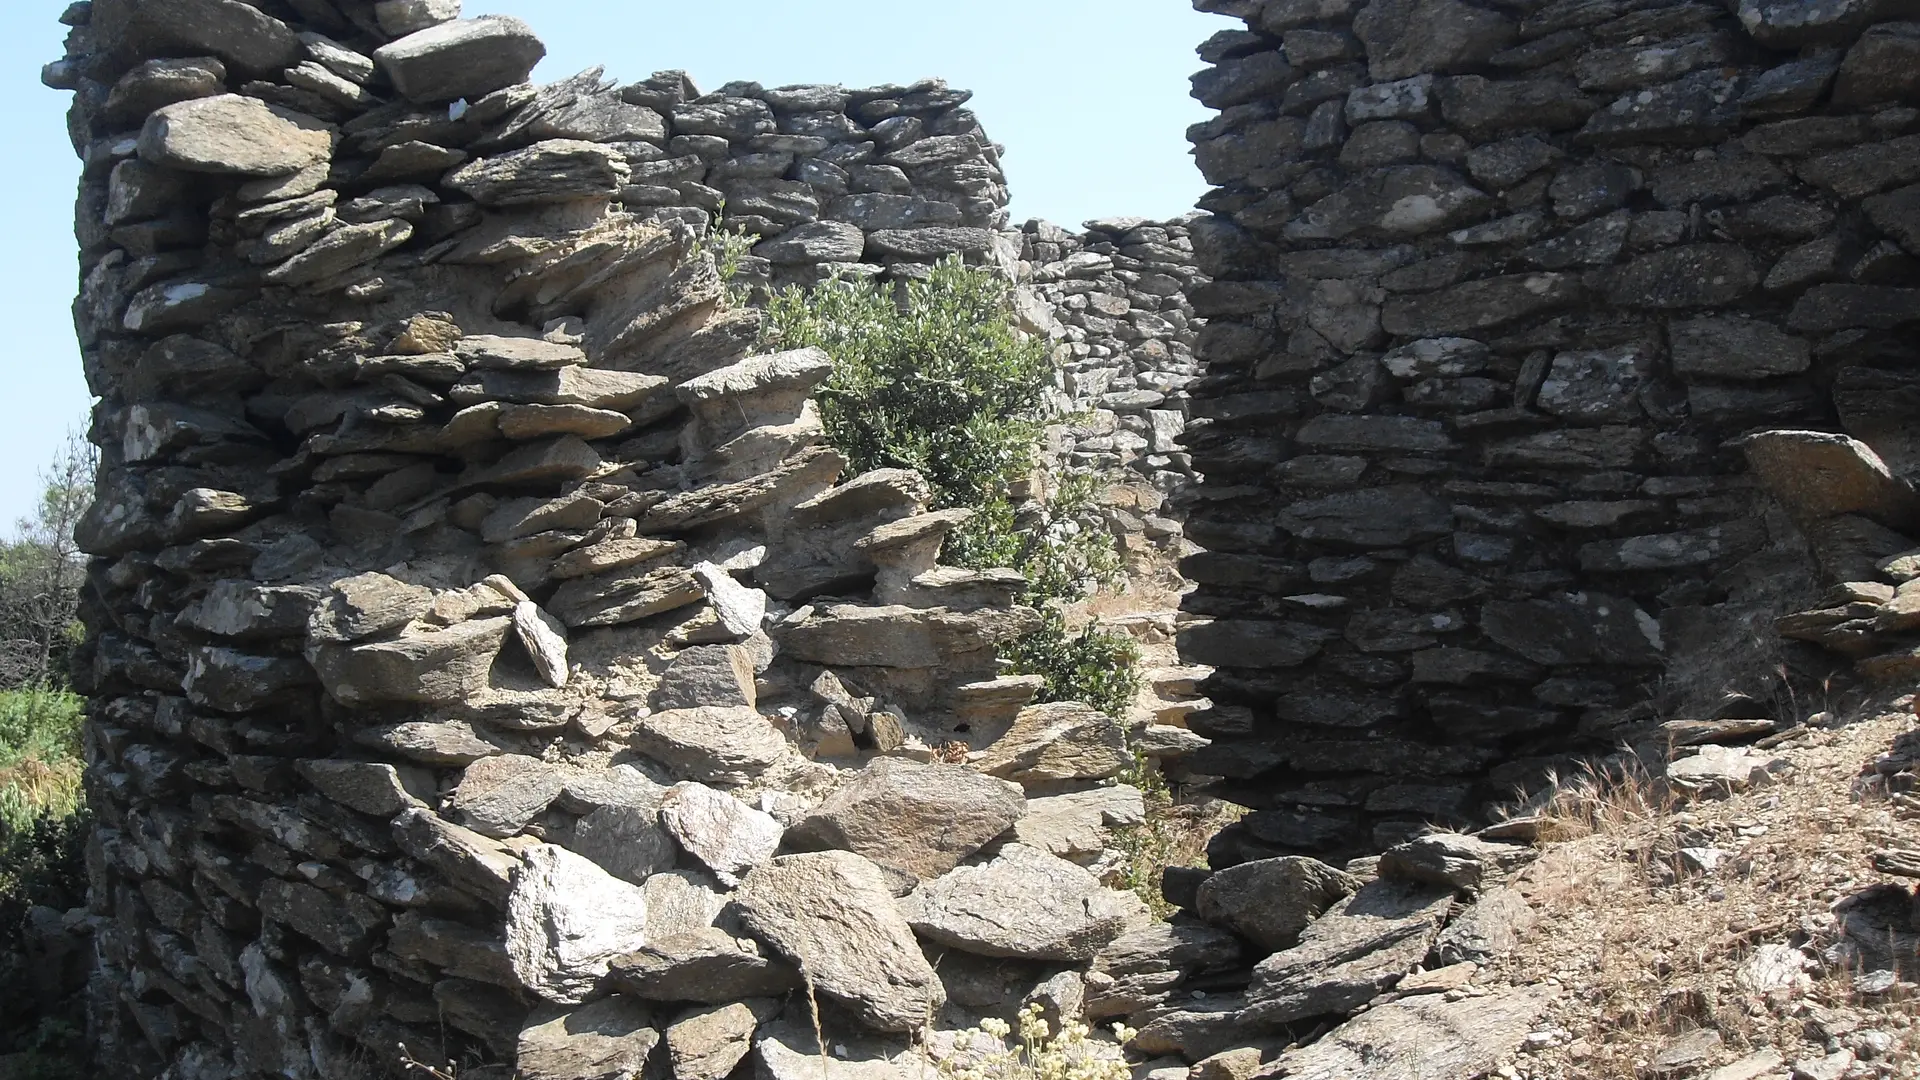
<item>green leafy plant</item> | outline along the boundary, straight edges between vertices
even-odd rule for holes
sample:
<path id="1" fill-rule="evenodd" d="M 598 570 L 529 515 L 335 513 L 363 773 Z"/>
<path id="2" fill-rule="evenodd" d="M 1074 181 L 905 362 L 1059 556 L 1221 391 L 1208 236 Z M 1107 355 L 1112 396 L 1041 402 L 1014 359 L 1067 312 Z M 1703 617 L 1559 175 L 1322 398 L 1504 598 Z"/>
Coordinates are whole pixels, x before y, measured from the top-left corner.
<path id="1" fill-rule="evenodd" d="M 1140 654 L 1134 642 L 1125 635 L 1092 627 L 1073 632 L 1058 608 L 1045 608 L 1039 630 L 1005 645 L 1002 654 L 1009 675 L 1041 675 L 1046 681 L 1038 701 L 1081 701 L 1111 715 L 1124 717 L 1139 688 L 1138 663 Z"/>
<path id="2" fill-rule="evenodd" d="M 769 342 L 785 349 L 819 346 L 836 360 L 836 372 L 817 397 L 830 439 L 848 458 L 854 473 L 889 467 L 918 469 L 933 489 L 935 508 L 982 507 L 1005 497 L 1010 485 L 1030 471 L 1051 369 L 1044 343 L 1017 338 L 1010 319 L 1010 287 L 1005 281 L 952 258 L 935 265 L 927 280 L 907 282 L 900 291 L 875 282 L 835 280 L 809 290 L 790 288 L 774 294 L 768 306 Z"/>
<path id="3" fill-rule="evenodd" d="M 746 302 L 746 286 L 734 282 L 742 267 L 743 260 L 750 255 L 757 238 L 741 231 L 725 227 L 724 202 L 720 210 L 715 213 L 704 243 L 714 258 L 716 269 L 722 283 L 727 287 L 730 299 L 737 305 Z"/>
<path id="4" fill-rule="evenodd" d="M 834 280 L 812 290 L 786 289 L 768 302 L 767 343 L 780 348 L 820 347 L 836 360 L 835 374 L 818 396 L 829 439 L 848 457 L 853 474 L 881 468 L 913 468 L 928 480 L 935 509 L 968 508 L 975 516 L 948 540 L 946 559 L 962 568 L 1013 567 L 1028 578 L 1024 601 L 1044 611 L 1039 630 L 1003 648 L 1001 659 L 1010 674 L 1039 674 L 1046 680 L 1041 701 L 1077 700 L 1122 716 L 1138 690 L 1138 652 L 1129 638 L 1096 628 L 1073 630 L 1061 608 L 1120 578 L 1123 566 L 1097 507 L 1101 483 L 1092 476 L 1065 477 L 1050 498 L 1016 506 L 1010 491 L 1033 472 L 1052 369 L 1045 343 L 1016 334 L 1011 314 L 1011 287 L 1003 278 L 952 257 L 935 265 L 926 279 L 894 287 L 867 281 Z"/>

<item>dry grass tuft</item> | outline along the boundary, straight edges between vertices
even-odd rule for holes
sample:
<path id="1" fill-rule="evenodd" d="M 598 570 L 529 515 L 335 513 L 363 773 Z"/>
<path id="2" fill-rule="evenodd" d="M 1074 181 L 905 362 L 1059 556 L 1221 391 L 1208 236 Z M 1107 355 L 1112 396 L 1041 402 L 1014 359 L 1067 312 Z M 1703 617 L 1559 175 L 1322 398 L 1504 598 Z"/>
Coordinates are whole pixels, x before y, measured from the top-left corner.
<path id="1" fill-rule="evenodd" d="M 1533 814 L 1541 819 L 1537 833 L 1542 843 L 1565 842 L 1597 834 L 1616 834 L 1630 827 L 1658 821 L 1672 814 L 1678 802 L 1666 785 L 1652 775 L 1638 758 L 1624 753 L 1609 761 L 1585 764 L 1579 774 L 1569 778 L 1549 773 L 1544 794 L 1533 799 Z"/>

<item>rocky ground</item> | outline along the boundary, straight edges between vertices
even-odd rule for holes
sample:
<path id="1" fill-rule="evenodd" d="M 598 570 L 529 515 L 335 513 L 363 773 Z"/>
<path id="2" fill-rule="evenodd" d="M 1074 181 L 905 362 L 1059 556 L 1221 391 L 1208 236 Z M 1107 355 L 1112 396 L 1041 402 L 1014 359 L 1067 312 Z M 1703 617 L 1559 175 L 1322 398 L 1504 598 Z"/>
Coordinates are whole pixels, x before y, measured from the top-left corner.
<path id="1" fill-rule="evenodd" d="M 1562 1080 L 1702 1076 L 1718 1080 L 1816 1080 L 1914 1076 L 1920 1054 L 1914 939 L 1907 931 L 1913 894 L 1902 879 L 1875 871 L 1876 853 L 1915 844 L 1920 818 L 1902 791 L 1912 782 L 1911 759 L 1892 747 L 1915 738 L 1912 696 L 1859 709 L 1852 718 L 1827 713 L 1766 750 L 1748 751 L 1735 770 L 1757 768 L 1751 788 L 1726 795 L 1661 796 L 1649 783 L 1612 785 L 1595 801 L 1563 800 L 1542 844 L 1543 856 L 1513 881 L 1540 920 L 1516 950 L 1474 975 L 1466 994 L 1511 984 L 1544 984 L 1557 994 L 1545 1017 L 1496 1076 Z"/>

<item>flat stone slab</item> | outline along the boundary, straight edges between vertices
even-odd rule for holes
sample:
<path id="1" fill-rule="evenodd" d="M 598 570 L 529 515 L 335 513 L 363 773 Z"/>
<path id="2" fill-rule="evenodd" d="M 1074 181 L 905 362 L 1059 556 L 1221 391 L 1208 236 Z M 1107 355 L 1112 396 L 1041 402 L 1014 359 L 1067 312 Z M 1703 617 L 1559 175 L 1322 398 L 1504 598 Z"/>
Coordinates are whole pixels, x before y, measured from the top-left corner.
<path id="1" fill-rule="evenodd" d="M 1082 867 L 1023 845 L 1008 844 L 991 863 L 961 867 L 916 891 L 902 903 L 915 930 L 930 940 L 976 955 L 1076 962 L 1088 960 L 1126 930 L 1132 911 L 1125 898 L 1105 887 Z"/>
<path id="2" fill-rule="evenodd" d="M 1757 784 L 1765 783 L 1769 777 L 1786 766 L 1786 759 L 1748 749 L 1705 745 L 1695 755 L 1670 762 L 1664 775 L 1669 784 L 1689 792 L 1742 791 Z"/>
<path id="3" fill-rule="evenodd" d="M 1437 1077 L 1481 1076 L 1519 1048 L 1550 1001 L 1545 991 L 1530 987 L 1450 1003 L 1425 995 L 1385 1004 L 1338 1028 L 1311 1045 L 1288 1051 L 1262 1071 L 1291 1080 L 1430 1080 Z"/>
<path id="4" fill-rule="evenodd" d="M 155 165 L 191 172 L 263 177 L 285 176 L 330 159 L 335 139 L 335 130 L 317 119 L 244 96 L 227 94 L 179 102 L 154 111 L 147 119 L 138 141 L 140 159 Z"/>
<path id="5" fill-rule="evenodd" d="M 545 47 L 529 25 L 517 18 L 496 15 L 442 23 L 418 31 L 376 50 L 374 59 L 402 96 L 417 102 L 439 102 L 478 98 L 488 93 L 526 81 L 535 65 L 545 56 Z"/>

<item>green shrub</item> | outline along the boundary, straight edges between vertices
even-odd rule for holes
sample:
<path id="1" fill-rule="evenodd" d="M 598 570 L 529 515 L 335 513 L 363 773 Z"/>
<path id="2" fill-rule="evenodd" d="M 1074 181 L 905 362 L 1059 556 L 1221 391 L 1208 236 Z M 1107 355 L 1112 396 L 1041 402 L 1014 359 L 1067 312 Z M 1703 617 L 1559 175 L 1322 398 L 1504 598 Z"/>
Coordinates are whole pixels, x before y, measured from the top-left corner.
<path id="1" fill-rule="evenodd" d="M 928 281 L 907 282 L 899 298 L 892 287 L 865 281 L 836 281 L 809 290 L 787 289 L 775 294 L 768 305 L 768 340 L 783 349 L 819 346 L 836 360 L 835 374 L 817 397 L 831 442 L 847 456 L 854 474 L 889 467 L 918 469 L 933 489 L 935 508 L 982 507 L 1005 497 L 1009 484 L 1030 472 L 1051 367 L 1044 342 L 1017 339 L 1010 318 L 1010 286 L 999 277 L 951 258 L 934 266 Z"/>
<path id="2" fill-rule="evenodd" d="M 1032 474 L 1052 368 L 1044 341 L 1020 338 L 1013 329 L 1010 285 L 997 275 L 950 258 L 936 265 L 928 278 L 896 288 L 867 281 L 833 281 L 811 290 L 787 289 L 775 294 L 768 305 L 767 344 L 780 348 L 820 347 L 836 360 L 835 374 L 817 397 L 829 438 L 847 457 L 854 475 L 880 468 L 914 468 L 930 483 L 934 509 L 969 508 L 976 515 L 947 542 L 946 560 L 962 568 L 1012 567 L 1030 581 L 1022 600 L 1044 611 L 1040 630 L 1002 648 L 1008 674 L 1039 674 L 1047 680 L 1040 701 L 1077 700 L 1122 716 L 1138 688 L 1138 651 L 1129 638 L 1095 628 L 1072 631 L 1058 605 L 1084 598 L 1101 584 L 1119 580 L 1123 565 L 1098 511 L 1099 481 L 1092 477 L 1068 477 L 1047 500 L 1017 510 L 1008 493 L 1015 482 Z"/>
<path id="3" fill-rule="evenodd" d="M 1009 675 L 1041 675 L 1046 681 L 1038 701 L 1081 701 L 1113 716 L 1124 718 L 1140 687 L 1138 674 L 1139 650 L 1130 637 L 1095 627 L 1072 632 L 1057 607 L 1042 608 L 1042 625 L 1036 632 L 1009 643 L 1001 651 Z"/>
<path id="4" fill-rule="evenodd" d="M 33 690 L 0 691 L 0 843 L 43 817 L 64 818 L 75 814 L 80 804 L 80 734 L 83 700 L 67 691 Z"/>
<path id="5" fill-rule="evenodd" d="M 0 769 L 5 769 L 29 757 L 49 760 L 61 757 L 77 757 L 80 751 L 80 732 L 84 700 L 71 692 L 47 689 L 0 690 Z"/>

